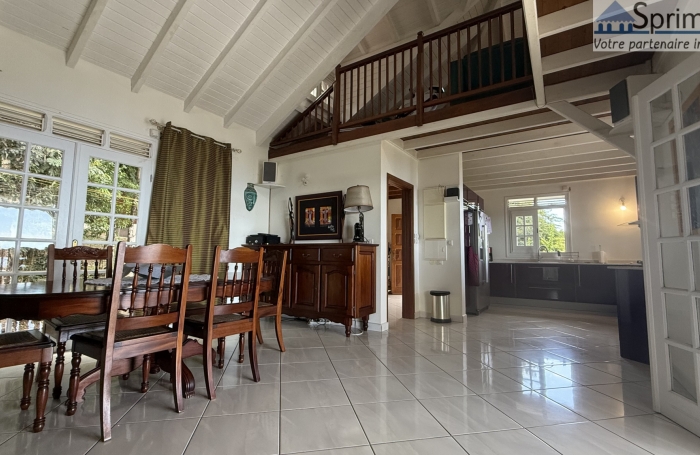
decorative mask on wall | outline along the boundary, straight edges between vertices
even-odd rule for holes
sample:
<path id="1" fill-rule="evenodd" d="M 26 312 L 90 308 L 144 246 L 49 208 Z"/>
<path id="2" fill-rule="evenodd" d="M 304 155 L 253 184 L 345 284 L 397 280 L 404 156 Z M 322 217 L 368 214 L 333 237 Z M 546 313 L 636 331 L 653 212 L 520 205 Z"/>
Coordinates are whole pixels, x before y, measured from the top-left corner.
<path id="1" fill-rule="evenodd" d="M 248 182 L 247 187 L 244 191 L 244 199 L 247 211 L 251 211 L 254 207 L 257 200 L 257 192 L 254 187 L 254 184 Z"/>

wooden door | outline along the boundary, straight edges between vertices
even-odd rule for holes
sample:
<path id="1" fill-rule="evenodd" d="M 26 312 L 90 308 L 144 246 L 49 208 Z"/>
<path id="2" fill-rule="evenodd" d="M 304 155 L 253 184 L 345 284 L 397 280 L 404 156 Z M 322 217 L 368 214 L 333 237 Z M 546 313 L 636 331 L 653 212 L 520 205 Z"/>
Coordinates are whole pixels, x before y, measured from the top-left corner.
<path id="1" fill-rule="evenodd" d="M 351 265 L 333 264 L 323 264 L 321 267 L 321 285 L 320 312 L 326 317 L 333 315 L 343 316 L 352 314 L 353 290 L 353 269 Z"/>
<path id="2" fill-rule="evenodd" d="M 292 264 L 291 271 L 291 286 L 292 290 L 291 301 L 291 308 L 299 310 L 318 311 L 318 303 L 319 305 L 318 292 L 319 266 L 315 265 L 296 264 Z"/>
<path id="3" fill-rule="evenodd" d="M 393 214 L 391 217 L 391 266 L 392 294 L 397 295 L 402 295 L 402 279 L 403 275 L 402 264 L 402 245 L 403 241 L 402 230 L 402 214 Z"/>

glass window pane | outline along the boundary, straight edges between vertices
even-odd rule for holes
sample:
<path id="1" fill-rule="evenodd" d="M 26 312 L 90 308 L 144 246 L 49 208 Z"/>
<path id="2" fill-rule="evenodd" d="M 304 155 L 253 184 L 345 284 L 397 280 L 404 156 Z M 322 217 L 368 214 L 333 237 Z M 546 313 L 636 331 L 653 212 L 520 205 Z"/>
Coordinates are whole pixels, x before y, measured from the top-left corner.
<path id="1" fill-rule="evenodd" d="M 526 237 L 526 246 L 534 246 L 534 238 L 532 237 Z"/>
<path id="2" fill-rule="evenodd" d="M 140 176 L 141 168 L 137 167 L 120 164 L 119 167 L 118 181 L 117 186 L 122 188 L 133 189 L 140 189 Z"/>
<path id="3" fill-rule="evenodd" d="M 673 192 L 663 193 L 657 196 L 659 216 L 659 221 L 661 237 L 676 237 L 682 235 L 682 217 L 680 201 L 680 191 L 671 191 Z"/>
<path id="4" fill-rule="evenodd" d="M 4 138 L 0 138 L 0 167 L 4 169 L 23 171 L 27 146 L 27 143 Z"/>
<path id="5" fill-rule="evenodd" d="M 519 236 L 523 236 L 525 232 L 523 227 L 516 227 L 516 235 Z"/>
<path id="6" fill-rule="evenodd" d="M 21 200 L 21 195 L 23 179 L 23 175 L 12 174 L 4 172 L 0 172 L 0 202 L 15 204 L 19 204 Z"/>
<path id="7" fill-rule="evenodd" d="M 661 243 L 661 252 L 663 275 L 663 285 L 667 288 L 685 290 L 689 290 L 689 284 L 690 274 L 688 270 L 688 252 L 686 242 L 676 242 L 674 243 Z"/>
<path id="8" fill-rule="evenodd" d="M 523 225 L 524 223 L 524 217 L 520 216 L 517 216 L 516 219 L 516 225 Z"/>
<path id="9" fill-rule="evenodd" d="M 691 297 L 666 293 L 664 294 L 665 306 L 667 335 L 668 339 L 691 346 L 693 342 L 692 327 L 693 316 L 691 302 Z"/>
<path id="10" fill-rule="evenodd" d="M 693 265 L 693 272 L 695 280 L 694 290 L 700 290 L 700 242 L 691 242 L 691 246 Z"/>
<path id="11" fill-rule="evenodd" d="M 32 274 L 30 275 L 17 275 L 17 283 L 32 283 L 46 280 L 46 274 Z M 25 329 L 21 324 L 21 330 L 30 330 L 34 321 L 21 321 L 27 324 Z"/>
<path id="12" fill-rule="evenodd" d="M 110 213 L 112 209 L 112 198 L 113 190 L 106 188 L 102 188 L 87 185 L 86 206 L 85 210 L 89 212 L 93 212 Z"/>
<path id="13" fill-rule="evenodd" d="M 698 73 L 693 76 L 679 85 L 679 96 L 684 128 L 700 121 L 700 73 Z"/>
<path id="14" fill-rule="evenodd" d="M 43 242 L 22 242 L 20 245 L 19 264 L 18 268 L 20 272 L 37 271 L 46 271 L 47 267 L 47 260 L 49 243 Z"/>
<path id="15" fill-rule="evenodd" d="M 675 140 L 671 140 L 654 148 L 654 153 L 655 165 L 657 188 L 661 188 L 676 185 L 679 181 L 678 163 L 675 142 Z M 700 172 L 700 168 L 698 168 L 698 172 Z"/>
<path id="16" fill-rule="evenodd" d="M 51 211 L 35 209 L 25 209 L 21 235 L 24 238 L 51 239 L 55 238 L 56 225 L 58 212 L 54 211 Z"/>
<path id="17" fill-rule="evenodd" d="M 111 219 L 107 216 L 85 215 L 83 238 L 87 240 L 101 240 L 105 241 L 109 240 L 109 232 Z"/>
<path id="18" fill-rule="evenodd" d="M 43 179 L 44 178 L 33 177 L 29 177 L 27 183 L 27 190 L 25 204 L 35 206 L 57 208 L 58 206 L 60 186 L 60 181 Z"/>
<path id="19" fill-rule="evenodd" d="M 518 237 L 516 240 L 516 246 L 525 246 L 525 241 L 523 237 Z"/>
<path id="20" fill-rule="evenodd" d="M 532 226 L 526 226 L 525 229 L 525 234 L 528 235 L 534 235 L 534 227 Z"/>
<path id="21" fill-rule="evenodd" d="M 16 237 L 18 232 L 19 212 L 19 208 L 9 207 L 4 207 L 0 206 L 0 237 Z"/>
<path id="22" fill-rule="evenodd" d="M 553 208 L 549 209 L 542 209 L 538 210 L 538 226 L 539 242 L 540 246 L 545 246 L 549 252 L 558 251 L 562 252 L 566 251 L 565 230 L 565 224 L 564 219 L 565 213 L 563 208 Z"/>
<path id="23" fill-rule="evenodd" d="M 696 303 L 696 310 L 698 325 L 698 329 L 699 339 L 697 340 L 700 345 L 700 298 L 697 298 L 695 299 Z"/>
<path id="24" fill-rule="evenodd" d="M 118 190 L 117 195 L 115 213 L 123 215 L 138 216 L 138 205 L 139 193 L 135 192 L 124 191 Z"/>
<path id="25" fill-rule="evenodd" d="M 114 241 L 136 242 L 137 220 L 135 219 L 119 218 L 115 218 L 114 223 Z"/>
<path id="26" fill-rule="evenodd" d="M 687 170 L 688 180 L 692 180 L 700 177 L 700 130 L 697 130 L 684 136 L 685 155 Z"/>
<path id="27" fill-rule="evenodd" d="M 689 200 L 691 215 L 691 234 L 696 235 L 700 234 L 700 186 L 696 186 L 688 189 Z"/>
<path id="28" fill-rule="evenodd" d="M 29 167 L 29 172 L 54 177 L 61 177 L 61 173 L 63 161 L 63 151 L 58 149 L 37 145 L 33 145 L 31 149 Z"/>
<path id="29" fill-rule="evenodd" d="M 526 226 L 527 225 L 533 225 L 533 217 L 531 216 L 525 216 L 524 218 Z"/>
<path id="30" fill-rule="evenodd" d="M 0 272 L 12 272 L 13 268 L 15 252 L 15 242 L 5 241 L 0 241 Z"/>
<path id="31" fill-rule="evenodd" d="M 675 127 L 673 117 L 672 95 L 670 90 L 650 103 L 651 114 L 652 118 L 653 140 L 654 142 L 664 138 L 675 132 Z"/>
<path id="32" fill-rule="evenodd" d="M 107 185 L 114 185 L 114 179 L 115 163 L 111 161 L 95 158 L 91 158 L 90 160 L 88 172 L 88 182 Z"/>
<path id="33" fill-rule="evenodd" d="M 697 403 L 697 390 L 695 372 L 695 356 L 693 353 L 674 346 L 669 346 L 669 360 L 671 372 L 671 380 L 672 378 L 671 390 L 676 393 Z"/>

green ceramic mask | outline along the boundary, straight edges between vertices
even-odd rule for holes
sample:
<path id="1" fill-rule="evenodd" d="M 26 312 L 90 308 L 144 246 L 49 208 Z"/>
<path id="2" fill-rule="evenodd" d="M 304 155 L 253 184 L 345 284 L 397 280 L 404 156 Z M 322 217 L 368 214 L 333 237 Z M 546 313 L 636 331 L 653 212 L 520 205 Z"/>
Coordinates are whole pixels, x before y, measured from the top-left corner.
<path id="1" fill-rule="evenodd" d="M 254 207 L 257 200 L 257 193 L 252 183 L 247 183 L 247 187 L 244 191 L 244 199 L 247 211 L 251 211 Z"/>

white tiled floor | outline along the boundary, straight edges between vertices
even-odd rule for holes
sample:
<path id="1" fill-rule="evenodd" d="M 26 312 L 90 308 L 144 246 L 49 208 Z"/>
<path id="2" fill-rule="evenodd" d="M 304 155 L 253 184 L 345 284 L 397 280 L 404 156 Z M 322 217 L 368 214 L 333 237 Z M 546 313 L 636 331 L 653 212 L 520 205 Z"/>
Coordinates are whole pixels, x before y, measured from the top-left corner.
<path id="1" fill-rule="evenodd" d="M 217 371 L 217 399 L 210 402 L 205 395 L 200 358 L 187 359 L 197 381 L 196 397 L 185 401 L 185 413 L 174 413 L 167 375 L 154 375 L 150 392 L 139 394 L 140 374 L 133 374 L 127 382 L 116 378 L 112 400 L 113 438 L 108 444 L 99 442 L 99 404 L 92 389 L 74 417 L 64 417 L 65 408 L 50 398 L 46 429 L 38 435 L 22 429 L 32 422 L 31 411 L 20 412 L 18 402 L 22 368 L 0 369 L 0 454 L 48 454 L 59 448 L 62 454 L 257 454 L 264 455 L 298 453 L 349 455 L 382 454 L 521 454 L 700 454 L 700 439 L 652 411 L 649 367 L 621 359 L 617 354 L 617 326 L 613 317 L 539 310 L 494 307 L 464 324 L 437 325 L 425 320 L 391 319 L 389 333 L 370 332 L 346 339 L 341 328 L 329 326 L 313 330 L 300 321 L 285 321 L 286 353 L 279 353 L 270 324 L 263 324 L 266 344 L 258 350 L 262 382 L 254 385 L 248 364 L 237 364 L 236 339 L 229 339 L 226 369 Z"/>

